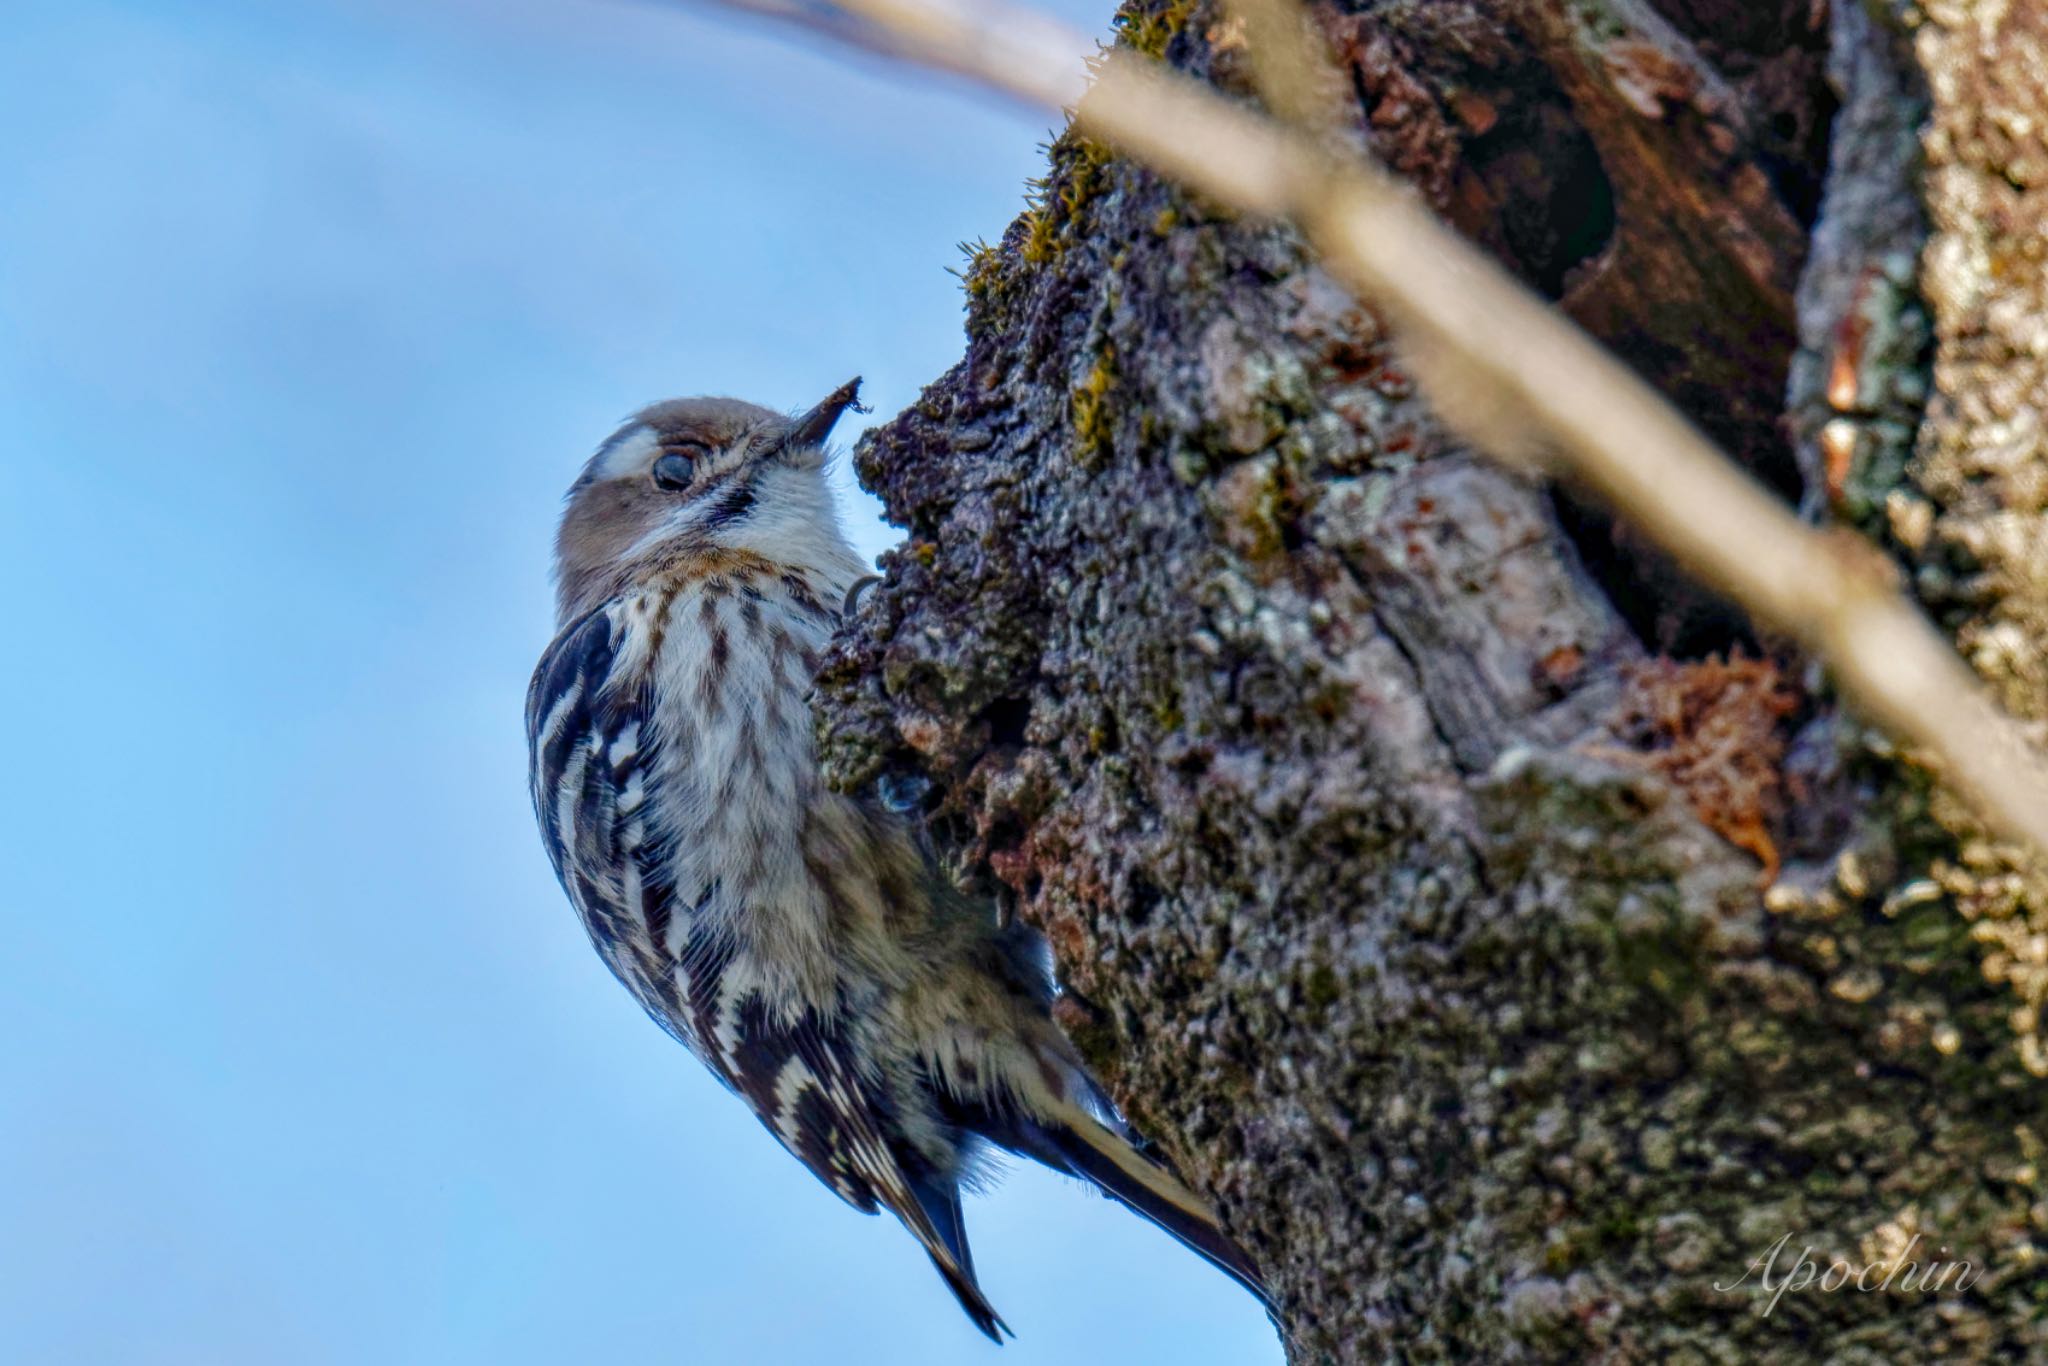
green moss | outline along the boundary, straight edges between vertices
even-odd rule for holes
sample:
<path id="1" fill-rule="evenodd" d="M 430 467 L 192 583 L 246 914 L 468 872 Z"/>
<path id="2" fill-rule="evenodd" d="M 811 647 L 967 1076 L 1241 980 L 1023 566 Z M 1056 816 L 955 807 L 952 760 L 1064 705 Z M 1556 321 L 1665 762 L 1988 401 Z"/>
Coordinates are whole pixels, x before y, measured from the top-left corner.
<path id="1" fill-rule="evenodd" d="M 1035 266 L 1047 264 L 1056 258 L 1059 253 L 1057 241 L 1057 227 L 1051 213 L 1042 205 L 1034 205 L 1026 209 L 1022 219 L 1026 228 L 1020 253 L 1024 261 Z"/>
<path id="2" fill-rule="evenodd" d="M 1105 180 L 1103 171 L 1111 159 L 1110 149 L 1104 144 L 1069 131 L 1056 140 L 1049 149 L 1050 171 L 1044 181 L 1035 183 L 1024 218 L 1026 228 L 1020 253 L 1027 264 L 1044 265 L 1058 258 L 1081 225 L 1083 211 L 1102 190 Z"/>
<path id="3" fill-rule="evenodd" d="M 1172 39 L 1182 31 L 1195 8 L 1195 0 L 1134 0 L 1116 15 L 1113 22 L 1126 46 L 1133 50 L 1156 59 L 1164 59 Z"/>
<path id="4" fill-rule="evenodd" d="M 1082 383 L 1074 387 L 1070 394 L 1076 456 L 1084 465 L 1095 466 L 1109 447 L 1112 423 L 1107 397 L 1117 381 L 1114 351 L 1106 347 L 1098 355 L 1094 366 Z"/>
<path id="5" fill-rule="evenodd" d="M 1334 969 L 1327 962 L 1317 962 L 1310 970 L 1303 984 L 1303 996 L 1307 1005 L 1318 1012 L 1325 1012 L 1342 997 L 1342 983 Z"/>
<path id="6" fill-rule="evenodd" d="M 1054 154 L 1056 196 L 1067 219 L 1071 220 L 1104 188 L 1102 172 L 1113 157 L 1108 145 L 1083 136 L 1070 134 L 1061 138 Z"/>
<path id="7" fill-rule="evenodd" d="M 1699 945 L 1674 938 L 1670 930 L 1645 932 L 1617 932 L 1613 947 L 1615 963 L 1624 981 L 1631 986 L 1669 1002 L 1676 1003 L 1703 993 L 1707 985 L 1701 971 Z"/>
<path id="8" fill-rule="evenodd" d="M 1001 252 L 985 241 L 977 239 L 973 242 L 961 242 L 958 247 L 966 258 L 965 268 L 952 270 L 971 299 L 989 298 L 999 290 L 1003 277 Z"/>

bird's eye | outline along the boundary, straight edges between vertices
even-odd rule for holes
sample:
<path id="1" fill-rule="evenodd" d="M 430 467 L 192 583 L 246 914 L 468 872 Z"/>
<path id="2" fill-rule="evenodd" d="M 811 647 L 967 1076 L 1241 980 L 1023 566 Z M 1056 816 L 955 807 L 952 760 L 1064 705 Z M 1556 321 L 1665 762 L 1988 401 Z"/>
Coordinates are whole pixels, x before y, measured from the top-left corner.
<path id="1" fill-rule="evenodd" d="M 670 491 L 677 491 L 687 487 L 694 475 L 694 461 L 690 456 L 676 453 L 668 453 L 659 457 L 652 466 L 652 478 L 659 488 Z"/>

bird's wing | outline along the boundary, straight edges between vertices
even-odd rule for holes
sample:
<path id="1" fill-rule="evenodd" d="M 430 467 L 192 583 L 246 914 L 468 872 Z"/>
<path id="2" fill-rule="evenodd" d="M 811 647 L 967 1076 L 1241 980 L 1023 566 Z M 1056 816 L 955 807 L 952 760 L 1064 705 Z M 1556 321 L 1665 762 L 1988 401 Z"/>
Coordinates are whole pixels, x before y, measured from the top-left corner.
<path id="1" fill-rule="evenodd" d="M 780 1012 L 758 991 L 738 987 L 727 991 L 715 1022 L 701 1020 L 699 1028 L 716 1043 L 717 1063 L 777 1139 L 835 1193 L 863 1212 L 873 1213 L 879 1204 L 894 1213 L 922 1246 L 975 1325 L 997 1342 L 1008 1329 L 978 1287 L 962 1223 L 954 1175 L 927 1170 L 909 1145 L 889 1139 L 897 1127 L 885 1082 L 864 1072 L 840 1022 L 809 1008 L 795 1013 Z M 704 979 L 692 973 L 693 987 Z"/>
<path id="2" fill-rule="evenodd" d="M 645 686 L 615 676 L 620 627 L 616 613 L 607 605 L 569 623 L 547 648 L 529 686 L 526 709 L 532 796 L 543 840 L 556 873 L 603 958 L 657 1021 L 699 1052 L 664 946 L 672 911 L 672 887 L 650 831 L 646 802 L 654 751 Z"/>

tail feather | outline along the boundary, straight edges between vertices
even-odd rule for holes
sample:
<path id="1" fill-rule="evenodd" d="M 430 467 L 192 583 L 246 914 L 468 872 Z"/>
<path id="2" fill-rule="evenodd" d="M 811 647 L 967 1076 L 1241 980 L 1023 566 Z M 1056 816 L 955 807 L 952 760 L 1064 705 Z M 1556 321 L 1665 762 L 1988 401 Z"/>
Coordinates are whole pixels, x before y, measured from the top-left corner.
<path id="1" fill-rule="evenodd" d="M 965 1231 L 958 1186 L 943 1187 L 929 1180 L 914 1180 L 910 1188 L 937 1239 L 936 1243 L 907 1218 L 905 1223 L 925 1246 L 934 1266 L 975 1326 L 999 1346 L 1006 1335 L 1015 1336 L 979 1288 Z"/>
<path id="2" fill-rule="evenodd" d="M 951 1263 L 934 1251 L 930 1256 L 933 1264 L 967 1315 L 977 1328 L 999 1346 L 1014 1333 L 997 1313 L 978 1286 L 971 1272 Z"/>
<path id="3" fill-rule="evenodd" d="M 1047 1122 L 1016 1114 L 979 1128 L 992 1141 L 1052 1168 L 1089 1181 L 1105 1194 L 1160 1227 L 1236 1281 L 1272 1311 L 1274 1302 L 1253 1262 L 1222 1229 L 1211 1207 L 1166 1167 L 1139 1152 L 1128 1140 L 1082 1109 L 1068 1104 Z"/>

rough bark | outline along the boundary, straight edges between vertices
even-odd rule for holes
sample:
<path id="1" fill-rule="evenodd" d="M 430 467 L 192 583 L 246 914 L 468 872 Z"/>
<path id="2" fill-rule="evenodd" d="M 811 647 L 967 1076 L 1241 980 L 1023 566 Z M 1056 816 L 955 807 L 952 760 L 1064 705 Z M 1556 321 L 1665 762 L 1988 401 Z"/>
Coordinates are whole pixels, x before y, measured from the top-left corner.
<path id="1" fill-rule="evenodd" d="M 1294 1360 L 1910 1360 L 2041 1355 L 2046 1205 L 2037 1194 L 2048 927 L 2039 874 L 1987 840 L 1924 774 L 1837 708 L 1820 675 L 1587 506 L 1464 450 L 1427 409 L 1374 315 L 1331 283 L 1288 230 L 1233 220 L 1069 135 L 1033 208 L 970 264 L 967 356 L 857 452 L 861 474 L 909 534 L 838 644 L 821 685 L 834 778 L 922 811 L 960 871 L 1047 932 L 1069 991 L 1061 1011 L 1133 1117 L 1213 1197 L 1277 1289 Z M 1601 335 L 1787 496 L 1883 542 L 2014 708 L 2048 713 L 2048 341 L 2047 24 L 2031 6 L 1656 0 L 1385 0 L 1317 11 L 1356 88 L 1358 134 L 1453 220 Z M 1968 1290 L 1788 1292 L 1767 1317 L 1754 1282 L 1721 1292 L 1787 1234 L 1780 1275 L 1809 1244 L 1818 1263 L 1883 1264 L 1919 1234 L 1915 1257 L 1971 1261 Z M 1241 93 L 1242 35 L 1202 3 L 1142 0 L 1120 18 L 1125 40 Z"/>

